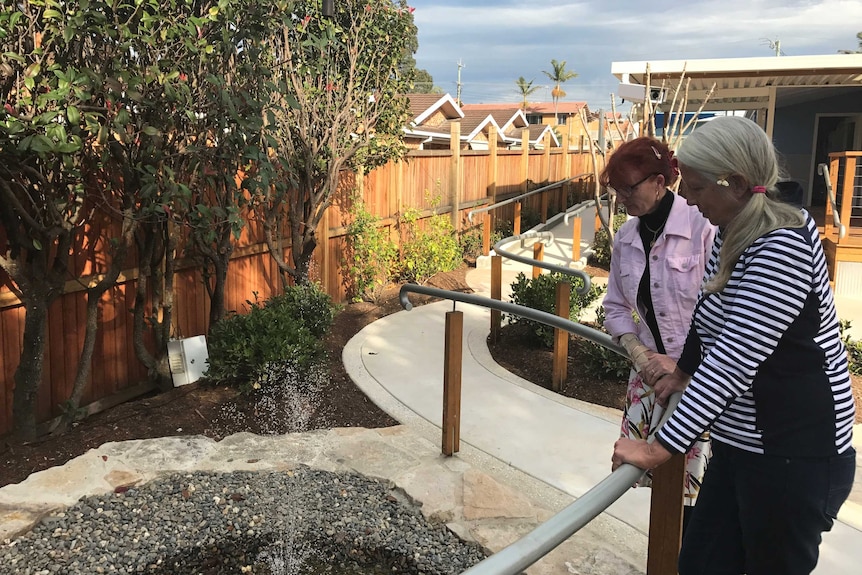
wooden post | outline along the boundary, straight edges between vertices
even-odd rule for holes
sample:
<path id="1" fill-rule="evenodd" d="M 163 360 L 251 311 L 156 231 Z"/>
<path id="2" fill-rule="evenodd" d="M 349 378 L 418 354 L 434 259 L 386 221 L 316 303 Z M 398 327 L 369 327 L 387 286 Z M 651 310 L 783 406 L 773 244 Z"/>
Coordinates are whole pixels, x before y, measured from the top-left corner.
<path id="1" fill-rule="evenodd" d="M 544 245 L 541 241 L 537 241 L 533 246 L 533 259 L 537 261 L 543 261 Z M 534 265 L 532 268 L 532 278 L 537 278 L 541 274 L 542 268 Z"/>
<path id="2" fill-rule="evenodd" d="M 502 301 L 502 256 L 494 255 L 491 261 L 491 298 L 498 301 Z M 491 309 L 491 314 L 490 337 L 492 343 L 496 343 L 499 339 L 501 324 L 502 314 L 500 310 Z"/>
<path id="3" fill-rule="evenodd" d="M 457 311 L 446 312 L 445 327 L 443 401 L 442 450 L 443 455 L 450 456 L 459 451 L 460 431 L 460 413 L 461 391 L 463 331 L 463 312 Z"/>
<path id="4" fill-rule="evenodd" d="M 833 193 L 838 193 L 838 175 L 840 167 L 840 157 L 830 155 L 829 162 L 829 175 L 832 186 Z M 831 203 L 827 195 L 826 200 L 824 230 L 825 237 L 831 238 L 833 233 L 837 233 L 834 227 L 833 220 L 833 211 Z"/>
<path id="5" fill-rule="evenodd" d="M 676 574 L 682 535 L 683 490 L 686 455 L 677 453 L 668 461 L 653 470 L 648 548 L 647 575 L 657 575 Z"/>
<path id="6" fill-rule="evenodd" d="M 461 181 L 460 174 L 461 166 L 460 143 L 460 121 L 453 121 L 450 127 L 450 143 L 451 159 L 449 172 L 450 194 L 450 198 L 452 225 L 455 231 L 456 237 L 460 232 L 460 217 Z"/>
<path id="7" fill-rule="evenodd" d="M 513 234 L 516 236 L 521 233 L 521 202 L 517 201 L 514 205 L 513 228 Z"/>
<path id="8" fill-rule="evenodd" d="M 560 391 L 567 378 L 567 369 L 569 334 L 566 330 L 555 328 L 554 335 L 554 340 L 552 374 L 552 390 L 556 392 Z M 561 282 L 556 285 L 556 315 L 565 319 L 569 319 L 570 311 L 570 304 L 571 284 L 567 282 Z"/>
<path id="9" fill-rule="evenodd" d="M 483 213 L 482 240 L 482 253 L 484 256 L 488 256 L 490 252 L 491 224 L 491 215 L 488 211 Z"/>
<path id="10" fill-rule="evenodd" d="M 489 129 L 489 160 L 487 180 L 487 194 L 490 204 L 493 205 L 497 200 L 498 152 L 497 138 L 498 136 L 496 127 L 492 125 Z M 494 225 L 496 221 L 496 216 L 493 210 L 487 212 L 490 219 L 490 229 L 494 230 Z M 485 255 L 489 254 L 486 250 Z"/>
<path id="11" fill-rule="evenodd" d="M 550 159 L 551 135 L 549 132 L 546 132 L 543 141 L 543 166 L 544 183 L 545 185 L 549 184 L 551 179 L 550 176 L 551 172 Z"/>
<path id="12" fill-rule="evenodd" d="M 580 248 L 582 229 L 582 221 L 580 216 L 578 216 L 573 218 L 572 222 L 573 228 L 573 232 L 572 237 L 573 241 L 572 252 L 572 260 L 576 261 L 580 260 L 581 254 Z"/>
<path id="13" fill-rule="evenodd" d="M 520 167 L 521 173 L 521 193 L 526 193 L 528 190 L 528 177 L 529 173 L 528 169 L 529 163 L 530 143 L 529 136 L 529 128 L 523 128 L 521 134 L 521 163 Z"/>

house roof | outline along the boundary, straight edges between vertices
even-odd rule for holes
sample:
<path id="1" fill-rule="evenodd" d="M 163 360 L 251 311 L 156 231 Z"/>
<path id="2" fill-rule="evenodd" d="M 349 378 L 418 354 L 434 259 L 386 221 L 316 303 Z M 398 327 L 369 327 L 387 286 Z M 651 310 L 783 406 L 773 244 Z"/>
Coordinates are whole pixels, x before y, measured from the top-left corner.
<path id="1" fill-rule="evenodd" d="M 715 83 L 715 92 L 709 99 L 704 109 L 709 111 L 759 109 L 793 104 L 820 97 L 824 88 L 846 91 L 862 88 L 862 54 L 837 54 L 827 55 L 716 59 L 612 62 L 611 72 L 622 82 L 644 85 L 646 81 L 646 68 L 649 63 L 652 87 L 660 88 L 662 80 L 670 91 L 669 102 L 683 72 L 690 80 L 687 105 L 692 110 L 703 102 L 711 86 Z"/>
<path id="2" fill-rule="evenodd" d="M 461 109 L 449 93 L 441 95 L 439 94 L 408 94 L 409 103 L 412 120 L 414 124 L 419 125 L 435 112 L 440 109 L 447 118 L 462 118 L 463 116 Z"/>
<path id="3" fill-rule="evenodd" d="M 461 107 L 466 111 L 469 110 L 502 111 L 523 109 L 521 103 L 491 103 L 487 104 L 465 104 Z M 530 102 L 525 112 L 528 114 L 554 114 L 555 108 L 553 102 Z M 566 102 L 562 101 L 557 103 L 557 113 L 562 114 L 577 114 L 581 108 L 586 108 L 587 102 Z"/>

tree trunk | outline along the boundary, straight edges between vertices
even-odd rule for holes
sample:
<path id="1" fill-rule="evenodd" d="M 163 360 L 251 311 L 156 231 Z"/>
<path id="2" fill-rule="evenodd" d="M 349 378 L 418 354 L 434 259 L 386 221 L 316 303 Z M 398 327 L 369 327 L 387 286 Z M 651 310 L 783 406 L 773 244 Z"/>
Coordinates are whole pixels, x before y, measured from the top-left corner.
<path id="1" fill-rule="evenodd" d="M 233 246 L 231 245 L 224 249 L 223 258 L 213 258 L 212 261 L 214 269 L 212 290 L 211 290 L 208 334 L 214 326 L 225 316 L 225 291 L 229 264 L 229 260 L 233 250 Z"/>
<path id="2" fill-rule="evenodd" d="M 27 298 L 22 349 L 19 364 L 14 376 L 15 386 L 13 401 L 13 431 L 14 435 L 25 440 L 32 440 L 36 438 L 36 413 L 38 392 L 42 382 L 47 330 L 48 310 L 49 305 L 48 298 L 35 296 Z"/>

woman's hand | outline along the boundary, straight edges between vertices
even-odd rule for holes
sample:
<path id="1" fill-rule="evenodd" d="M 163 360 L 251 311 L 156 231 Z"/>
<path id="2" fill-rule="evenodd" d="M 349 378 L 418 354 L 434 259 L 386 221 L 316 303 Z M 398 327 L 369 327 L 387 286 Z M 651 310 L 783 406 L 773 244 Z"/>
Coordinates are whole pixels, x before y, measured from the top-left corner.
<path id="1" fill-rule="evenodd" d="M 612 458 L 612 470 L 615 470 L 624 463 L 629 463 L 641 469 L 647 470 L 652 469 L 665 462 L 671 458 L 672 454 L 658 442 L 648 443 L 643 440 L 633 440 L 625 438 L 621 438 L 614 444 L 614 452 Z"/>
<path id="2" fill-rule="evenodd" d="M 655 352 L 648 352 L 646 365 L 641 370 L 641 375 L 646 383 L 653 388 L 659 380 L 672 373 L 676 370 L 676 361 L 669 356 Z"/>
<path id="3" fill-rule="evenodd" d="M 690 376 L 678 369 L 675 369 L 671 372 L 657 380 L 653 387 L 657 402 L 662 406 L 666 406 L 671 395 L 677 392 L 682 392 L 687 386 L 690 380 Z"/>

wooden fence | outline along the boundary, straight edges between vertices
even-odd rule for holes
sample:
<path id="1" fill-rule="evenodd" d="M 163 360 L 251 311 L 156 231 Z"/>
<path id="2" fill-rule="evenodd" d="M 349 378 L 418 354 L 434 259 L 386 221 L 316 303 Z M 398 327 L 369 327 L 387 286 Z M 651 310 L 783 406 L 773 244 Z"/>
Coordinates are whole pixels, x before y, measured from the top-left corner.
<path id="1" fill-rule="evenodd" d="M 470 209 L 591 170 L 589 155 L 558 148 L 539 150 L 498 150 L 493 147 L 486 151 L 465 151 L 458 149 L 409 152 L 404 160 L 387 164 L 362 177 L 345 172 L 333 206 L 327 211 L 318 233 L 319 243 L 313 261 L 311 275 L 337 302 L 346 300 L 347 279 L 343 263 L 351 192 L 359 189 L 369 210 L 381 219 L 381 224 L 394 230 L 400 210 L 418 207 L 427 217 L 436 199 L 438 212 L 450 213 L 459 231 L 482 222 L 468 223 L 466 215 Z M 146 370 L 136 357 L 132 345 L 132 313 L 138 271 L 133 257 L 129 268 L 122 273 L 118 284 L 101 297 L 99 312 L 99 330 L 89 383 L 81 405 L 90 405 L 90 412 L 119 403 L 153 388 L 146 382 Z M 73 255 L 72 276 L 50 309 L 43 383 L 39 391 L 37 421 L 46 422 L 60 414 L 59 406 L 69 399 L 84 337 L 86 301 L 85 287 L 99 269 L 100 247 L 82 243 Z M 244 231 L 232 256 L 225 297 L 225 309 L 245 313 L 248 300 L 264 300 L 282 291 L 278 269 L 262 241 L 260 226 L 251 222 Z M 14 377 L 21 351 L 25 310 L 10 289 L 8 277 L 0 270 L 0 411 L 0 435 L 11 430 Z M 176 273 L 172 337 L 181 338 L 207 333 L 209 302 L 199 267 L 181 261 Z M 565 208 L 566 197 L 576 202 L 592 193 L 586 182 L 573 182 L 561 190 L 551 190 L 547 199 L 553 214 Z M 524 201 L 523 212 L 539 213 L 543 202 L 539 193 Z M 511 204 L 497 211 L 496 218 L 512 220 Z"/>

